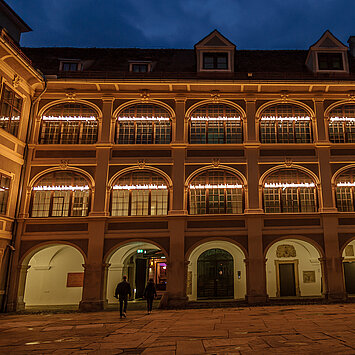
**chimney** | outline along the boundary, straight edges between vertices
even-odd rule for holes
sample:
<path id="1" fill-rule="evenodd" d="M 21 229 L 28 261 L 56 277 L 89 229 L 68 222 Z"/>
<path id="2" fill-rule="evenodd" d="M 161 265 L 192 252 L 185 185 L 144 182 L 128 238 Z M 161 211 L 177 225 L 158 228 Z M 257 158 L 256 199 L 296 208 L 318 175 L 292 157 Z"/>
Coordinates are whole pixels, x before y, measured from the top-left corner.
<path id="1" fill-rule="evenodd" d="M 349 49 L 352 56 L 355 57 L 355 36 L 350 36 L 348 40 L 349 45 Z"/>

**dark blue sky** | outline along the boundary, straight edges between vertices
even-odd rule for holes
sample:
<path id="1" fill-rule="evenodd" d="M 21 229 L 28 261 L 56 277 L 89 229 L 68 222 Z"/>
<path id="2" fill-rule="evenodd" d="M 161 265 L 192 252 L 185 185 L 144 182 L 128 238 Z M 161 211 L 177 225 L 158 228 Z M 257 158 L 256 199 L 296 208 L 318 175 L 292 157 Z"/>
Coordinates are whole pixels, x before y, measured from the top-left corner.
<path id="1" fill-rule="evenodd" d="M 355 0 L 5 0 L 18 13 L 34 31 L 23 35 L 21 45 L 34 47 L 47 46 L 168 48 L 190 48 L 201 39 L 216 28 L 240 49 L 305 49 L 318 40 L 327 28 L 346 45 L 350 35 L 355 35 Z"/>

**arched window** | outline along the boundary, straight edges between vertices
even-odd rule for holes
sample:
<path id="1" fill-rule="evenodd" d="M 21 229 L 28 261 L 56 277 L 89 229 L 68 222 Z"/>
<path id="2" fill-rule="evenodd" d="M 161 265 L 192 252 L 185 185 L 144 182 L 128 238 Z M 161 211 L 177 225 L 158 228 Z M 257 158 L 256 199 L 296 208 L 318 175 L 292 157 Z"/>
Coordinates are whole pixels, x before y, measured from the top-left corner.
<path id="1" fill-rule="evenodd" d="M 330 111 L 329 118 L 329 140 L 333 143 L 355 143 L 355 104 L 347 104 L 345 105 L 338 106 Z"/>
<path id="2" fill-rule="evenodd" d="M 189 188 L 189 210 L 190 214 L 234 214 L 243 213 L 243 188 L 241 180 L 236 176 L 229 172 L 224 170 L 210 170 L 200 174 L 191 181 Z"/>
<path id="3" fill-rule="evenodd" d="M 200 106 L 193 111 L 190 118 L 190 131 L 189 142 L 192 144 L 239 144 L 243 143 L 243 131 L 242 126 L 241 113 L 236 109 L 234 107 L 223 104 L 206 104 L 201 106 Z"/>
<path id="4" fill-rule="evenodd" d="M 166 109 L 161 106 L 153 104 L 136 104 L 126 108 L 119 113 L 117 120 L 117 124 L 116 143 L 121 144 L 170 144 L 171 140 L 171 115 Z"/>
<path id="5" fill-rule="evenodd" d="M 113 186 L 112 191 L 111 216 L 136 216 L 159 215 L 166 215 L 168 212 L 168 200 L 169 192 L 167 184 L 164 178 L 154 172 L 146 171 L 137 171 L 128 173 L 118 178 Z"/>
<path id="6" fill-rule="evenodd" d="M 298 169 L 281 169 L 271 174 L 265 179 L 263 188 L 264 208 L 265 213 L 277 213 L 300 212 L 316 212 L 317 204 L 317 197 L 315 183 L 311 177 Z"/>
<path id="7" fill-rule="evenodd" d="M 32 190 L 31 217 L 50 217 L 87 216 L 89 211 L 90 189 L 88 182 L 83 176 L 75 172 L 67 171 L 57 171 L 46 175 L 37 181 Z"/>
<path id="8" fill-rule="evenodd" d="M 260 122 L 260 139 L 261 143 L 311 143 L 312 141 L 311 119 L 306 110 L 299 106 L 288 104 L 277 104 L 267 108 L 262 112 Z"/>
<path id="9" fill-rule="evenodd" d="M 345 171 L 338 176 L 336 180 L 336 204 L 339 212 L 351 212 L 355 211 L 354 206 L 354 195 L 355 189 L 354 191 L 355 183 L 355 168 L 352 168 Z"/>
<path id="10" fill-rule="evenodd" d="M 97 112 L 89 106 L 78 103 L 64 103 L 53 106 L 46 111 L 42 117 L 39 141 L 40 144 L 93 144 L 97 142 L 97 133 L 98 129 L 97 116 Z"/>

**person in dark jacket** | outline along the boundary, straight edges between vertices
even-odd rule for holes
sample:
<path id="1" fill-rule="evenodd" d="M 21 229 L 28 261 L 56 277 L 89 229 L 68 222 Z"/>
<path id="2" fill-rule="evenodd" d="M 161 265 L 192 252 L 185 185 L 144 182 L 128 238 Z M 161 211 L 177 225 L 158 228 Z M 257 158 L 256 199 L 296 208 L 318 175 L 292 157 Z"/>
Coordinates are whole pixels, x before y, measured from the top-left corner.
<path id="1" fill-rule="evenodd" d="M 149 279 L 149 280 L 144 291 L 144 297 L 146 298 L 147 302 L 147 311 L 149 315 L 152 311 L 153 299 L 157 296 L 155 284 L 153 280 L 154 279 Z"/>
<path id="2" fill-rule="evenodd" d="M 119 283 L 118 284 L 116 288 L 114 297 L 119 299 L 120 311 L 120 318 L 124 317 L 126 318 L 127 307 L 128 295 L 130 298 L 131 294 L 131 287 L 129 283 L 127 281 L 127 277 L 123 275 L 123 281 Z"/>

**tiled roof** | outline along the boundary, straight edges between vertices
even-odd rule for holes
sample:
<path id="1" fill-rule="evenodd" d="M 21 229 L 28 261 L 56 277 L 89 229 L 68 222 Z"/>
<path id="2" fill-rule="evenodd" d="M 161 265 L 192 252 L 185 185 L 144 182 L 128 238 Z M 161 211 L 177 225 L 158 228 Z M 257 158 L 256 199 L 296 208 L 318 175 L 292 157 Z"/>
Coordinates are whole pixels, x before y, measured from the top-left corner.
<path id="1" fill-rule="evenodd" d="M 237 50 L 235 56 L 235 68 L 234 73 L 196 73 L 196 58 L 194 49 L 147 49 L 125 48 L 91 48 L 45 47 L 43 48 L 23 48 L 24 53 L 33 61 L 33 66 L 47 75 L 58 75 L 58 77 L 102 78 L 108 79 L 133 78 L 171 79 L 175 78 L 243 80 L 268 79 L 307 79 L 311 80 L 336 79 L 355 80 L 355 59 L 349 55 L 350 74 L 326 74 L 316 75 L 309 71 L 305 64 L 308 50 Z M 66 59 L 77 59 L 84 62 L 84 70 L 80 72 L 59 72 L 59 62 Z M 129 73 L 129 61 L 151 61 L 155 64 L 153 71 L 149 73 Z M 252 72 L 252 76 L 247 74 Z"/>

